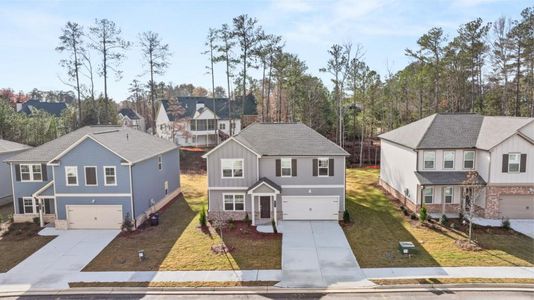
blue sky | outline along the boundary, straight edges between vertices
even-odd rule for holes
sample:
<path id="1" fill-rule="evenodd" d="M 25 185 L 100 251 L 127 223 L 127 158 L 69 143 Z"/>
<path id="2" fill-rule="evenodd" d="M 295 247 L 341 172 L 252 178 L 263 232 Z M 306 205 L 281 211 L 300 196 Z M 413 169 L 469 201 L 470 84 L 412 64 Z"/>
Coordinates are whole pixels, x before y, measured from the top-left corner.
<path id="1" fill-rule="evenodd" d="M 319 73 L 319 68 L 324 67 L 328 58 L 327 49 L 334 43 L 352 42 L 363 46 L 367 63 L 384 76 L 388 70 L 394 72 L 403 68 L 411 60 L 404 56 L 404 48 L 416 48 L 417 38 L 434 26 L 441 26 L 449 37 L 454 36 L 458 26 L 480 16 L 488 23 L 501 16 L 519 18 L 520 11 L 532 3 L 531 1 L 479 0 L 421 1 L 393 0 L 322 0 L 310 1 L 298 0 L 290 1 L 278 0 L 208 1 L 204 0 L 188 1 L 88 1 L 77 0 L 65 1 L 17 1 L 3 0 L 0 6 L 0 87 L 10 87 L 16 90 L 29 91 L 33 88 L 48 90 L 68 89 L 59 78 L 65 78 L 64 71 L 58 64 L 61 55 L 54 50 L 58 43 L 58 36 L 63 25 L 68 21 L 75 21 L 88 28 L 96 18 L 110 18 L 122 28 L 124 38 L 137 43 L 138 33 L 149 30 L 158 32 L 173 52 L 170 66 L 166 74 L 155 80 L 175 83 L 190 83 L 207 87 L 211 84 L 205 68 L 209 58 L 201 54 L 209 27 L 217 28 L 224 23 L 231 23 L 233 17 L 244 13 L 257 18 L 266 32 L 284 36 L 286 43 L 286 50 L 299 55 L 308 64 L 310 73 L 320 76 L 328 83 L 328 75 Z M 128 85 L 135 78 L 146 81 L 139 49 L 135 45 L 127 52 L 128 58 L 122 63 L 123 77 L 120 81 L 111 80 L 109 84 L 109 94 L 116 100 L 123 100 L 128 94 Z M 217 85 L 225 86 L 223 66 L 219 65 L 215 72 Z M 97 90 L 101 92 L 103 84 L 97 80 Z"/>

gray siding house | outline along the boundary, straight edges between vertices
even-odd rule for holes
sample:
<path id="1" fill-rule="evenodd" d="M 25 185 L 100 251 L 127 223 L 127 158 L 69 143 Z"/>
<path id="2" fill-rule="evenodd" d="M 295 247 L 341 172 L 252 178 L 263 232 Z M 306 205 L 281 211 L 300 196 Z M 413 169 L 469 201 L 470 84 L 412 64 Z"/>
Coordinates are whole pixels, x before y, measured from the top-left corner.
<path id="1" fill-rule="evenodd" d="M 11 177 L 10 168 L 8 164 L 0 163 L 0 206 L 11 202 L 12 188 L 12 184 Z M 31 147 L 26 145 L 0 139 L 0 162 L 1 162 L 23 151 L 30 149 Z"/>
<path id="2" fill-rule="evenodd" d="M 46 222 L 54 222 L 57 229 L 120 228 L 125 218 L 131 218 L 137 227 L 151 213 L 156 211 L 180 192 L 179 170 L 179 154 L 176 144 L 133 129 L 115 126 L 87 126 L 42 145 L 9 158 L 5 161 L 10 165 L 12 176 L 15 221 L 28 221 L 42 215 Z"/>
<path id="3" fill-rule="evenodd" d="M 254 225 L 268 223 L 272 220 L 338 220 L 345 209 L 345 160 L 348 153 L 340 147 L 312 129 L 301 123 L 279 124 L 254 123 L 204 155 L 207 160 L 209 205 L 208 212 L 210 218 L 242 220 L 247 214 Z"/>

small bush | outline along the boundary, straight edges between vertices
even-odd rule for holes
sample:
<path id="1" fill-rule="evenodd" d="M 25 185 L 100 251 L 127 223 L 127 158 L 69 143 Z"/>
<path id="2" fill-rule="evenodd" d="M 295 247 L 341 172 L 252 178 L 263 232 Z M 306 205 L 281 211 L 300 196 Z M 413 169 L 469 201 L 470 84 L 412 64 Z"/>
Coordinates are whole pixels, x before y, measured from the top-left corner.
<path id="1" fill-rule="evenodd" d="M 233 223 L 228 223 L 228 230 L 233 230 L 235 227 L 235 223 L 231 222 Z"/>
<path id="2" fill-rule="evenodd" d="M 505 218 L 503 219 L 502 220 L 502 227 L 506 229 L 510 229 L 510 224 L 511 226 L 509 219 Z"/>
<path id="3" fill-rule="evenodd" d="M 8 216 L 8 220 L 12 223 L 14 222 L 14 218 L 13 214 L 9 214 Z"/>
<path id="4" fill-rule="evenodd" d="M 348 210 L 345 210 L 343 214 L 343 222 L 345 223 L 349 223 L 351 220 L 350 214 L 349 214 Z"/>
<path id="5" fill-rule="evenodd" d="M 417 215 L 415 213 L 411 213 L 410 216 L 410 217 L 412 220 L 416 220 L 417 219 Z"/>
<path id="6" fill-rule="evenodd" d="M 419 211 L 419 219 L 421 223 L 422 223 L 427 220 L 428 214 L 427 216 L 427 211 L 426 207 L 423 206 Z"/>
<path id="7" fill-rule="evenodd" d="M 451 223 L 450 226 L 451 229 L 455 229 L 456 228 L 456 224 L 455 223 Z"/>
<path id="8" fill-rule="evenodd" d="M 464 219 L 464 215 L 461 211 L 458 215 L 459 220 L 463 220 Z"/>
<path id="9" fill-rule="evenodd" d="M 245 215 L 244 220 L 243 221 L 247 223 L 250 223 L 250 221 L 248 213 L 248 211 Z"/>
<path id="10" fill-rule="evenodd" d="M 273 230 L 274 233 L 277 233 L 277 229 L 275 220 L 273 219 L 272 218 L 271 223 Z"/>
<path id="11" fill-rule="evenodd" d="M 39 217 L 35 217 L 31 220 L 33 220 L 33 223 L 39 226 L 40 224 L 40 218 Z"/>
<path id="12" fill-rule="evenodd" d="M 440 224 L 444 226 L 446 226 L 449 222 L 448 217 L 444 214 L 440 217 L 439 222 Z"/>
<path id="13" fill-rule="evenodd" d="M 205 227 L 207 226 L 207 217 L 205 207 L 203 206 L 199 216 L 199 222 L 200 226 L 204 228 Z"/>
<path id="14" fill-rule="evenodd" d="M 401 205 L 400 208 L 400 210 L 405 211 L 406 210 L 405 206 Z"/>
<path id="15" fill-rule="evenodd" d="M 229 224 L 234 224 L 234 219 L 233 218 L 229 218 L 228 221 Z"/>
<path id="16" fill-rule="evenodd" d="M 406 208 L 404 211 L 403 209 L 403 213 L 405 216 L 409 216 L 410 214 L 410 213 Z"/>
<path id="17" fill-rule="evenodd" d="M 130 232 L 132 231 L 134 226 L 131 216 L 128 214 L 127 214 L 124 219 L 121 228 L 124 231 Z"/>

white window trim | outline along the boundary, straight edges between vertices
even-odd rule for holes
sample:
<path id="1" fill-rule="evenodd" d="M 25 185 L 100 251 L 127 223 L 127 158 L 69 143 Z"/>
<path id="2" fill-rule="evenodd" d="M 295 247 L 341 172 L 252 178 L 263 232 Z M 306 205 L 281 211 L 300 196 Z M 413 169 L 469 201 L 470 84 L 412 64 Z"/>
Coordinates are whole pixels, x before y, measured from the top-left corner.
<path id="1" fill-rule="evenodd" d="M 104 186 L 117 186 L 117 177 L 116 166 L 103 166 L 104 184 Z M 114 170 L 114 184 L 108 184 L 107 182 L 107 178 L 106 169 L 108 169 L 109 168 L 113 168 Z"/>
<path id="2" fill-rule="evenodd" d="M 426 170 L 435 170 L 436 166 L 436 151 L 423 151 L 423 169 Z M 427 168 L 425 162 L 426 164 L 425 155 L 427 153 L 433 153 L 434 155 L 433 163 L 433 167 L 431 168 Z"/>
<path id="3" fill-rule="evenodd" d="M 164 184 L 164 192 L 166 196 L 168 193 L 169 186 L 168 181 L 165 181 Z"/>
<path id="4" fill-rule="evenodd" d="M 32 197 L 23 197 L 23 207 L 24 211 L 22 213 L 24 214 L 33 215 L 37 214 L 37 209 L 34 198 Z M 33 212 L 31 213 L 26 213 L 26 207 L 27 205 L 25 203 L 26 200 L 30 200 L 32 201 L 32 205 Z"/>
<path id="5" fill-rule="evenodd" d="M 163 168 L 163 164 L 162 155 L 160 155 L 159 154 L 157 163 L 158 165 L 158 169 L 160 172 Z"/>
<path id="6" fill-rule="evenodd" d="M 85 186 L 89 186 L 93 187 L 98 186 L 98 175 L 97 166 L 84 166 L 84 176 Z M 87 168 L 94 168 L 95 170 L 95 178 L 96 184 L 88 184 L 87 181 L 87 171 L 86 173 Z"/>
<path id="7" fill-rule="evenodd" d="M 245 170 L 244 159 L 240 158 L 241 159 L 232 159 L 224 158 L 220 160 L 221 178 L 222 179 L 243 179 L 244 177 Z M 226 161 L 233 161 L 231 162 L 237 161 L 241 161 L 242 163 L 242 175 L 239 177 L 234 175 L 233 162 L 232 165 L 232 176 L 230 177 L 225 177 L 224 174 L 223 162 Z"/>
<path id="8" fill-rule="evenodd" d="M 443 150 L 443 169 L 448 170 L 454 170 L 455 168 L 455 157 L 456 151 L 452 150 L 453 151 L 449 151 L 445 150 L 444 152 Z M 452 153 L 453 155 L 452 162 L 453 164 L 451 168 L 447 168 L 445 165 L 446 160 L 445 158 L 445 154 L 448 153 Z"/>
<path id="9" fill-rule="evenodd" d="M 319 157 L 321 158 L 317 158 L 317 173 L 318 177 L 329 177 L 330 173 L 330 158 L 328 157 Z M 321 167 L 320 166 L 320 161 L 322 160 L 326 160 L 327 162 L 327 168 L 326 166 L 327 171 L 327 175 L 321 175 L 320 172 Z M 321 168 L 324 169 L 324 167 Z"/>
<path id="10" fill-rule="evenodd" d="M 442 192 L 443 196 L 443 203 L 446 204 L 453 204 L 454 202 L 454 187 L 450 186 L 445 186 L 447 187 L 444 187 Z M 447 202 L 446 200 L 446 196 L 445 191 L 447 189 L 451 189 L 451 202 Z"/>
<path id="11" fill-rule="evenodd" d="M 427 187 L 423 189 L 423 194 L 422 192 L 423 196 L 422 194 L 423 199 L 422 199 L 424 204 L 433 204 L 434 202 L 434 189 L 431 187 Z M 426 196 L 424 192 L 426 190 L 429 189 L 431 192 L 430 198 L 431 196 L 431 202 L 427 202 L 426 200 Z"/>
<path id="12" fill-rule="evenodd" d="M 78 167 L 76 166 L 65 166 L 64 170 L 65 172 L 65 180 L 66 186 L 78 186 L 79 184 Z M 72 168 L 75 170 L 75 174 L 76 182 L 75 184 L 69 184 L 68 177 L 68 173 L 70 172 L 66 171 L 70 168 Z"/>
<path id="13" fill-rule="evenodd" d="M 246 194 L 244 193 L 223 193 L 222 196 L 222 201 L 223 211 L 238 211 L 238 212 L 242 211 L 246 211 Z M 243 210 L 236 210 L 235 207 L 236 202 L 235 201 L 235 196 L 238 195 L 242 195 L 243 197 Z M 231 210 L 227 210 L 225 206 L 225 196 L 227 195 L 231 195 L 233 199 L 233 209 Z"/>
<path id="14" fill-rule="evenodd" d="M 464 170 L 474 170 L 476 166 L 476 151 L 472 150 L 464 150 L 463 153 L 463 164 L 462 166 Z M 474 153 L 473 158 L 473 167 L 471 168 L 465 168 L 465 164 L 466 160 L 465 157 L 467 152 L 472 152 Z"/>
<path id="15" fill-rule="evenodd" d="M 19 165 L 20 177 L 20 182 L 43 182 L 43 169 L 41 164 L 21 164 Z M 35 180 L 34 177 L 33 166 L 35 166 L 38 165 L 41 169 L 41 180 Z M 28 180 L 24 180 L 22 177 L 22 166 L 28 166 L 29 170 L 30 179 Z"/>
<path id="16" fill-rule="evenodd" d="M 507 169 L 508 173 L 517 174 L 515 173 L 520 173 L 521 167 L 521 153 L 517 152 L 511 152 L 509 153 L 508 154 L 508 162 Z M 517 171 L 510 171 L 510 156 L 513 155 L 518 155 L 519 159 L 519 162 L 517 163 L 518 167 Z"/>
<path id="17" fill-rule="evenodd" d="M 281 158 L 280 161 L 280 173 L 281 177 L 292 177 L 293 172 L 292 171 L 292 158 Z M 285 160 L 289 160 L 289 175 L 284 175 L 283 172 L 282 162 Z M 286 167 L 285 169 L 287 169 Z"/>

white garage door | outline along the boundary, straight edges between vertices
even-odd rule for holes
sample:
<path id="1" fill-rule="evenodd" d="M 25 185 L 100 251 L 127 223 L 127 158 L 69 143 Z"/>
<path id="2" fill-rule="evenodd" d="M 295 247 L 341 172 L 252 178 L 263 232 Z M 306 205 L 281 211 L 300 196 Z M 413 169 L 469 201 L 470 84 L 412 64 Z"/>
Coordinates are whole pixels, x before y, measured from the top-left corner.
<path id="1" fill-rule="evenodd" d="M 534 195 L 502 195 L 500 199 L 499 216 L 512 219 L 534 219 Z"/>
<path id="2" fill-rule="evenodd" d="M 66 205 L 67 213 L 67 219 L 70 229 L 121 229 L 123 218 L 122 207 L 121 205 Z"/>
<path id="3" fill-rule="evenodd" d="M 282 202 L 283 220 L 338 220 L 339 208 L 339 196 L 282 196 Z"/>

